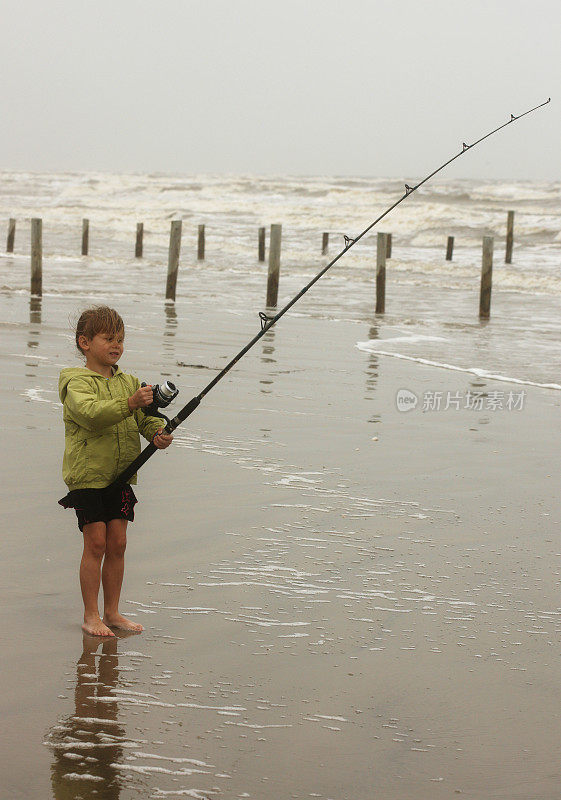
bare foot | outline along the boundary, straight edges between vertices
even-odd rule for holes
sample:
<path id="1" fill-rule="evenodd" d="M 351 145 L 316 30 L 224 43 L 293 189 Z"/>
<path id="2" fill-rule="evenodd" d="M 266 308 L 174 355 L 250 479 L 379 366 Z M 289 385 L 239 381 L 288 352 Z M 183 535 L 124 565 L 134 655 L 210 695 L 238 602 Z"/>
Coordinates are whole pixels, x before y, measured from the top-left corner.
<path id="1" fill-rule="evenodd" d="M 143 631 L 144 629 L 140 623 L 135 623 L 118 613 L 111 615 L 105 614 L 103 622 L 108 626 L 124 630 L 139 632 Z"/>
<path id="2" fill-rule="evenodd" d="M 98 616 L 85 619 L 82 628 L 84 632 L 94 636 L 109 637 L 114 637 L 115 635 Z"/>

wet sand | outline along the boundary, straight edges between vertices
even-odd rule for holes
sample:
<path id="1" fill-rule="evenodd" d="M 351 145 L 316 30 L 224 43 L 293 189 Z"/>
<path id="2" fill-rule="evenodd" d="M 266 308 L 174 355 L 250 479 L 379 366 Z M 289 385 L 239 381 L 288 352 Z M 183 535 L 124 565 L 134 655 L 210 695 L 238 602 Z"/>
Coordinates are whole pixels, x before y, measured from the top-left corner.
<path id="1" fill-rule="evenodd" d="M 558 795 L 561 722 L 557 706 L 561 626 L 558 464 L 560 392 L 527 387 L 522 411 L 455 410 L 398 412 L 396 391 L 509 391 L 520 387 L 358 351 L 354 344 L 383 333 L 384 320 L 368 324 L 287 316 L 204 402 L 167 452 L 156 454 L 139 475 L 137 518 L 130 531 L 122 609 L 147 627 L 144 634 L 101 643 L 81 634 L 77 572 L 82 543 L 73 517 L 55 504 L 65 491 L 59 475 L 63 435 L 55 383 L 60 366 L 75 363 L 66 325 L 76 299 L 47 297 L 34 309 L 23 295 L 2 296 L 2 436 L 5 456 L 2 485 L 2 753 L 5 793 L 10 798 L 292 798 L 424 800 L 444 798 L 552 798 Z M 258 327 L 255 319 L 179 301 L 176 316 L 158 300 L 139 303 L 122 297 L 116 303 L 129 325 L 123 368 L 151 381 L 167 375 L 179 385 L 184 403 L 201 388 Z"/>

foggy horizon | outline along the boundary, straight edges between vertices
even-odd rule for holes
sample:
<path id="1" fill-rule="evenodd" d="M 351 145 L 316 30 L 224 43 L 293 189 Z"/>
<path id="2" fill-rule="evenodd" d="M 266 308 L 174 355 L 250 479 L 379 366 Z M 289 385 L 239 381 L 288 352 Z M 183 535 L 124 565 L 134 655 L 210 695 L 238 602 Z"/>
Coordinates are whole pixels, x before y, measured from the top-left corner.
<path id="1" fill-rule="evenodd" d="M 123 0 L 117 7 L 107 2 L 56 0 L 46 6 L 34 0 L 25 0 L 10 10 L 10 31 L 0 55 L 7 81 L 4 90 L 4 123 L 0 128 L 0 170 L 9 172 L 326 177 L 415 178 L 425 176 L 470 142 L 552 96 L 551 104 L 498 133 L 450 166 L 439 179 L 560 180 L 561 166 L 558 149 L 561 113 L 551 90 L 561 82 L 557 32 L 561 29 L 561 8 L 551 0 L 539 0 L 530 8 L 519 0 L 475 0 L 469 5 L 432 0 L 420 7 L 412 0 L 397 0 L 392 5 L 352 0 L 343 7 L 334 0 L 283 3 L 213 0 L 207 2 L 170 0 L 163 11 L 144 0 Z"/>

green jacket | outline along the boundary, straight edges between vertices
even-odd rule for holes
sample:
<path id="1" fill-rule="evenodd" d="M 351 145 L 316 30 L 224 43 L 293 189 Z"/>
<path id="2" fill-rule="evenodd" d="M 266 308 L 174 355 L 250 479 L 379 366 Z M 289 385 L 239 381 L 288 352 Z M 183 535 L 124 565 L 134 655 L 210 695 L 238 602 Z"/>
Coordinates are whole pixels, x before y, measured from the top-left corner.
<path id="1" fill-rule="evenodd" d="M 86 368 L 63 368 L 59 378 L 59 394 L 63 407 L 63 418 L 65 426 L 65 449 L 62 469 L 63 479 L 70 490 L 88 488 L 103 488 L 109 485 L 134 459 L 141 452 L 139 432 L 150 442 L 158 430 L 164 427 L 165 421 L 160 418 L 147 416 L 139 409 L 133 412 L 129 410 L 127 400 L 141 385 L 136 377 L 124 373 L 117 367 L 114 375 L 108 379 Z M 136 484 L 136 475 L 129 481 Z"/>

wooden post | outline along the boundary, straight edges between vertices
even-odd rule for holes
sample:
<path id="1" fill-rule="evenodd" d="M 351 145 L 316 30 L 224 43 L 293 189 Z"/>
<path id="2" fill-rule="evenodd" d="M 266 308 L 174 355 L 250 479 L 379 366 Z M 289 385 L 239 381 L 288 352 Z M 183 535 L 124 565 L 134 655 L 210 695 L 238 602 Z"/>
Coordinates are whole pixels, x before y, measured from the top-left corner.
<path id="1" fill-rule="evenodd" d="M 493 245 L 493 237 L 483 236 L 482 261 L 479 316 L 486 319 L 490 317 L 492 281 Z"/>
<path id="2" fill-rule="evenodd" d="M 42 219 L 34 217 L 31 221 L 31 295 L 40 297 L 42 294 Z"/>
<path id="3" fill-rule="evenodd" d="M 505 259 L 505 263 L 509 264 L 512 263 L 513 241 L 514 212 L 515 211 L 510 210 L 507 214 L 507 227 L 506 242 Z"/>
<path id="4" fill-rule="evenodd" d="M 137 223 L 136 230 L 135 258 L 142 258 L 143 254 L 143 223 Z"/>
<path id="5" fill-rule="evenodd" d="M 266 307 L 274 307 L 277 305 L 280 267 L 281 247 L 282 225 L 278 224 L 272 224 L 270 230 L 269 264 L 268 273 L 267 292 Z"/>
<path id="6" fill-rule="evenodd" d="M 386 237 L 387 237 L 386 242 L 386 258 L 388 259 L 392 257 L 392 234 L 387 232 Z"/>
<path id="7" fill-rule="evenodd" d="M 451 261 L 452 261 L 454 244 L 454 237 L 449 235 L 447 239 L 446 260 Z"/>
<path id="8" fill-rule="evenodd" d="M 89 239 L 89 219 L 82 219 L 82 244 L 81 255 L 88 255 Z"/>
<path id="9" fill-rule="evenodd" d="M 204 260 L 205 256 L 205 226 L 206 225 L 202 224 L 198 226 L 198 251 L 197 256 L 198 260 Z"/>
<path id="10" fill-rule="evenodd" d="M 322 237 L 322 255 L 326 255 L 328 253 L 329 233 L 327 232 L 323 232 Z"/>
<path id="11" fill-rule="evenodd" d="M 9 222 L 7 239 L 6 252 L 9 253 L 13 253 L 14 247 L 16 220 L 10 217 Z"/>
<path id="12" fill-rule="evenodd" d="M 170 230 L 170 238 L 168 262 L 168 268 L 166 290 L 166 300 L 175 301 L 180 249 L 181 240 L 182 220 L 172 220 Z"/>
<path id="13" fill-rule="evenodd" d="M 377 257 L 376 280 L 376 313 L 385 313 L 385 288 L 386 266 L 387 238 L 385 233 L 377 233 Z"/>
<path id="14" fill-rule="evenodd" d="M 265 227 L 260 227 L 258 233 L 258 258 L 259 262 L 265 262 L 265 234 L 266 230 Z"/>

